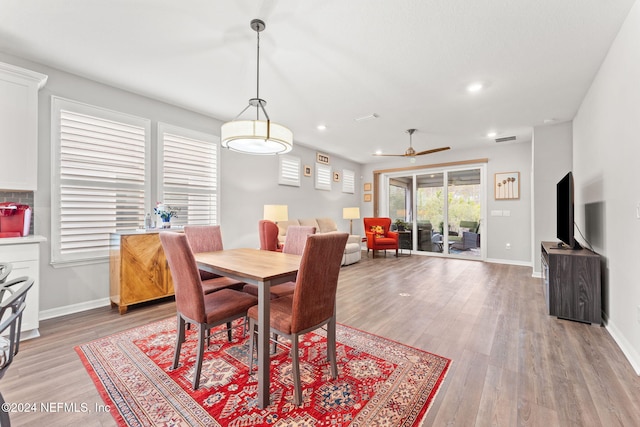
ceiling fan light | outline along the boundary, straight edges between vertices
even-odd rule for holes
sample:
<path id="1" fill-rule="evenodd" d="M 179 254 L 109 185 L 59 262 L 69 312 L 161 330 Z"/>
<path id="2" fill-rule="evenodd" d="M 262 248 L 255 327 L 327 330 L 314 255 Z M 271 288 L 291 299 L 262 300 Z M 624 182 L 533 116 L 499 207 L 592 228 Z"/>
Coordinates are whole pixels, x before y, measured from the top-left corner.
<path id="1" fill-rule="evenodd" d="M 221 131 L 221 141 L 222 147 L 241 153 L 260 155 L 271 155 L 288 153 L 292 150 L 293 142 L 293 135 L 291 130 L 284 126 L 277 123 L 260 120 L 236 120 L 222 124 Z"/>

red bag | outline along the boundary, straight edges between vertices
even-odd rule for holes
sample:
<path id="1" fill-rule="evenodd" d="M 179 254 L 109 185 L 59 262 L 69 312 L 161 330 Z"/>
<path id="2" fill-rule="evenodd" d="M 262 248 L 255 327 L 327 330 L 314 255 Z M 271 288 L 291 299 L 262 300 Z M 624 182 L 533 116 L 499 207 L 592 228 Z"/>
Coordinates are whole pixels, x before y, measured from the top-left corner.
<path id="1" fill-rule="evenodd" d="M 19 204 L 11 202 L 2 202 L 0 205 L 0 237 L 21 237 L 29 235 L 31 216 L 31 208 L 27 205 Z"/>

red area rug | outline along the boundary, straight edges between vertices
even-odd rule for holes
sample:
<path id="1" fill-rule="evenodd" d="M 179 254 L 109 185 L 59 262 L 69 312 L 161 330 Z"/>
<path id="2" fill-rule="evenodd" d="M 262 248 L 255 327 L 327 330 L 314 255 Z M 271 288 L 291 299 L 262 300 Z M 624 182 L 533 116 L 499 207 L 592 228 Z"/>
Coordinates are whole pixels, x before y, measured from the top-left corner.
<path id="1" fill-rule="evenodd" d="M 171 372 L 175 336 L 175 320 L 171 318 L 110 336 L 76 347 L 78 353 L 105 402 L 118 411 L 110 411 L 121 426 L 321 426 L 419 426 L 448 371 L 451 360 L 342 325 L 337 327 L 338 379 L 331 380 L 326 355 L 326 339 L 323 331 L 307 334 L 300 344 L 304 404 L 299 407 L 292 403 L 293 386 L 288 348 L 280 345 L 271 359 L 271 405 L 263 410 L 257 407 L 257 377 L 248 375 L 248 339 L 241 336 L 239 328 L 234 331 L 234 342 L 228 343 L 225 332 L 213 338 L 203 364 L 200 388 L 194 392 L 191 388 L 196 340 L 193 331 L 188 331 L 187 341 L 183 346 L 179 368 Z"/>

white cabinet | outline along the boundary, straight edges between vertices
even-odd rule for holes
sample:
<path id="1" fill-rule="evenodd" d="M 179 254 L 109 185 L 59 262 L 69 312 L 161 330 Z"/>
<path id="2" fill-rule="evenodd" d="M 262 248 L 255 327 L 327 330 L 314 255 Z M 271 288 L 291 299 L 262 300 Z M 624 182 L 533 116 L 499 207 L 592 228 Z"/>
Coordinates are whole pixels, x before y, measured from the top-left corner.
<path id="1" fill-rule="evenodd" d="M 23 313 L 21 332 L 22 330 L 21 339 L 33 338 L 39 336 L 39 289 L 40 285 L 39 266 L 40 242 L 45 241 L 43 237 L 35 235 L 25 237 L 0 239 L 0 261 L 11 263 L 13 268 L 8 280 L 19 277 L 26 276 L 34 278 L 34 284 L 28 292 L 26 302 L 26 307 Z"/>
<path id="2" fill-rule="evenodd" d="M 35 191 L 37 187 L 37 152 L 38 104 L 38 91 L 46 84 L 47 76 L 39 73 L 13 66 L 8 64 L 0 63 L 0 154 L 4 160 L 0 169 L 0 190 L 14 190 Z"/>

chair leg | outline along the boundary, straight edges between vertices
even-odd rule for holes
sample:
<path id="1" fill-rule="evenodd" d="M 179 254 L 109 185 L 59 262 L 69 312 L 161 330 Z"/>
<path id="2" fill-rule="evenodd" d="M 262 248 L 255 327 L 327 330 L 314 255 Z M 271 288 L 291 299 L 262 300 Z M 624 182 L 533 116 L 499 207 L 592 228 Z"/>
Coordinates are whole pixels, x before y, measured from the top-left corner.
<path id="1" fill-rule="evenodd" d="M 5 402 L 4 398 L 0 392 L 0 407 L 3 409 L 0 409 L 0 426 L 3 427 L 10 427 L 10 419 L 8 410 L 4 409 L 5 403 Z"/>
<path id="2" fill-rule="evenodd" d="M 231 322 L 227 322 L 227 326 L 228 340 L 230 342 L 232 342 L 232 332 L 233 332 L 232 328 L 232 324 Z"/>
<path id="3" fill-rule="evenodd" d="M 292 339 L 291 355 L 292 363 L 292 371 L 294 382 L 294 404 L 298 406 L 302 404 L 301 388 L 300 369 L 299 363 L 298 344 L 298 338 L 297 334 L 293 334 Z"/>
<path id="4" fill-rule="evenodd" d="M 336 320 L 335 315 L 329 322 L 327 326 L 327 357 L 330 362 L 331 370 L 331 375 L 332 379 L 336 379 L 338 375 L 337 366 L 336 336 Z"/>
<path id="5" fill-rule="evenodd" d="M 253 358 L 254 346 L 256 338 L 255 329 L 255 323 L 254 319 L 250 319 L 249 324 L 249 333 L 251 334 L 249 342 L 249 374 L 250 376 L 253 372 Z"/>
<path id="6" fill-rule="evenodd" d="M 174 360 L 173 364 L 172 369 L 176 369 L 178 365 L 182 343 L 185 341 L 185 321 L 178 312 L 177 317 L 177 335 L 174 356 Z"/>
<path id="7" fill-rule="evenodd" d="M 198 341 L 198 345 L 196 357 L 196 363 L 194 369 L 193 390 L 197 390 L 199 388 L 199 384 L 204 353 L 204 347 L 206 336 L 207 329 L 205 324 L 199 324 Z"/>

